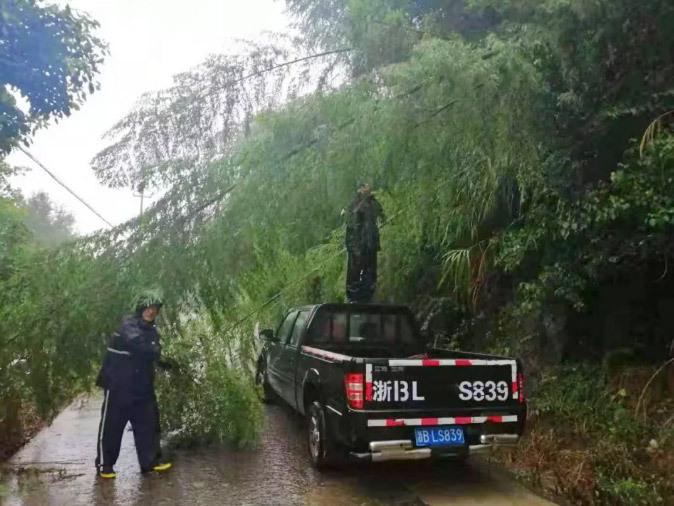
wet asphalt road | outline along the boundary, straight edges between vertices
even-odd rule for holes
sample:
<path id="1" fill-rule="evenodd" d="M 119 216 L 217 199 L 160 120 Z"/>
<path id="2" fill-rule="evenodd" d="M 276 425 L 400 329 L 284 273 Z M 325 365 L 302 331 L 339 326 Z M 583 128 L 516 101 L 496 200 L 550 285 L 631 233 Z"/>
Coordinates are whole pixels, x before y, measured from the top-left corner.
<path id="1" fill-rule="evenodd" d="M 264 438 L 258 450 L 236 451 L 221 447 L 176 452 L 174 456 L 174 469 L 164 475 L 144 476 L 139 474 L 131 432 L 125 432 L 121 455 L 116 467 L 118 479 L 103 481 L 97 479 L 93 467 L 101 398 L 90 398 L 75 403 L 58 416 L 53 423 L 11 459 L 3 484 L 4 490 L 0 503 L 8 505 L 203 505 L 212 506 L 221 504 L 280 505 L 499 505 L 526 506 L 553 504 L 532 494 L 505 476 L 497 476 L 476 458 L 465 464 L 435 464 L 425 461 L 361 465 L 353 466 L 338 472 L 320 473 L 309 467 L 302 421 L 289 410 L 280 406 L 267 406 Z"/>

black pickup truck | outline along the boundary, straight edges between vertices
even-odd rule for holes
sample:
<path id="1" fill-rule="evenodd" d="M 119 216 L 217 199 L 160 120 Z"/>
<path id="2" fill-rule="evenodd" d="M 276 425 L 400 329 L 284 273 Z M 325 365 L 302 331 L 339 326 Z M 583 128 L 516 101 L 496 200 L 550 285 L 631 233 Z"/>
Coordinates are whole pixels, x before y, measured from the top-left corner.
<path id="1" fill-rule="evenodd" d="M 265 329 L 259 333 L 264 344 L 257 364 L 257 380 L 265 399 L 280 398 L 307 418 L 309 453 L 314 466 L 320 468 L 337 465 L 348 458 L 377 461 L 439 457 L 466 458 L 470 452 L 487 449 L 492 446 L 516 444 L 524 429 L 526 414 L 522 370 L 518 361 L 507 357 L 434 349 L 423 340 L 411 311 L 406 306 L 370 304 L 322 304 L 295 308 L 287 313 L 277 330 Z"/>

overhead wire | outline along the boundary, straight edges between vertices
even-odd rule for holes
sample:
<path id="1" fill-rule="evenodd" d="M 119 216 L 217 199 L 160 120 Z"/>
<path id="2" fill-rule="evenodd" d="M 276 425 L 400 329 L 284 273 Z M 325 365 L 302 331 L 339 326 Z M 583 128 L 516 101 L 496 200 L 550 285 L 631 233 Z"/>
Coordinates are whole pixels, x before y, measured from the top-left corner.
<path id="1" fill-rule="evenodd" d="M 23 153 L 39 167 L 43 170 L 55 181 L 66 190 L 100 219 L 110 227 L 113 228 L 114 226 L 86 201 L 81 197 L 65 183 L 62 181 L 51 171 L 33 155 L 27 150 L 21 146 L 17 148 Z"/>
<path id="2" fill-rule="evenodd" d="M 338 48 L 340 49 L 329 50 L 301 57 L 275 64 L 237 78 L 229 80 L 217 88 L 223 90 L 235 84 L 242 82 L 251 78 L 259 76 L 272 71 L 298 63 L 318 58 L 352 51 L 352 48 Z M 213 90 L 207 93 L 197 93 L 197 96 L 206 96 L 212 94 Z"/>

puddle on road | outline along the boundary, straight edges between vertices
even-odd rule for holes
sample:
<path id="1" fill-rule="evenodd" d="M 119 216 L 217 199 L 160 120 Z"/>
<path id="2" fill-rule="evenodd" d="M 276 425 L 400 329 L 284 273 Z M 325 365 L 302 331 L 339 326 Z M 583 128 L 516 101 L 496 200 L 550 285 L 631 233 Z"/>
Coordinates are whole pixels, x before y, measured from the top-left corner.
<path id="1" fill-rule="evenodd" d="M 263 440 L 258 450 L 236 451 L 222 447 L 211 447 L 175 452 L 175 468 L 163 475 L 143 476 L 139 474 L 131 432 L 125 432 L 122 451 L 116 469 L 119 475 L 116 480 L 104 481 L 97 479 L 93 466 L 99 417 L 100 399 L 92 399 L 80 406 L 71 406 L 13 458 L 10 464 L 15 467 L 28 466 L 37 470 L 9 474 L 4 483 L 6 488 L 2 505 L 19 506 L 116 504 L 146 506 L 177 505 L 302 505 L 335 506 L 346 505 L 377 506 L 381 505 L 416 506 L 424 504 L 416 495 L 428 490 L 434 494 L 432 504 L 444 504 L 443 494 L 448 491 L 453 503 L 461 496 L 470 496 L 475 492 L 484 499 L 490 489 L 500 496 L 511 493 L 503 485 L 491 484 L 487 475 L 468 466 L 434 465 L 429 462 L 388 463 L 375 465 L 353 465 L 339 471 L 320 473 L 311 468 L 308 460 L 302 420 L 288 409 L 278 406 L 268 406 Z M 526 500 L 520 494 L 517 504 L 545 504 Z"/>
<path id="2" fill-rule="evenodd" d="M 96 478 L 93 466 L 100 400 L 93 399 L 80 406 L 72 406 L 63 412 L 48 429 L 43 431 L 13 459 L 3 481 L 6 488 L 3 505 L 86 504 L 162 505 L 187 504 L 211 506 L 218 504 L 285 505 L 344 505 L 419 504 L 399 483 L 375 484 L 360 476 L 357 468 L 334 474 L 322 474 L 311 468 L 308 462 L 302 421 L 287 409 L 279 406 L 268 406 L 263 440 L 258 450 L 236 451 L 221 447 L 211 447 L 175 452 L 175 468 L 165 475 L 141 476 L 138 471 L 131 433 L 125 432 L 122 451 L 117 465 L 118 479 L 104 482 Z"/>

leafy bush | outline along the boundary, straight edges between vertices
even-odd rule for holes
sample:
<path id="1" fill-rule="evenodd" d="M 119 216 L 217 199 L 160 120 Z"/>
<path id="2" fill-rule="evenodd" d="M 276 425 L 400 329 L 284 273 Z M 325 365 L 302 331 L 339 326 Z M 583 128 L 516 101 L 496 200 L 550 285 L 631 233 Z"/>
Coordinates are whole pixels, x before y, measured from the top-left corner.
<path id="1" fill-rule="evenodd" d="M 629 478 L 616 480 L 600 475 L 600 479 L 598 484 L 600 499 L 607 504 L 630 506 L 649 506 L 663 503 L 664 501 L 658 492 L 655 485 L 643 482 Z"/>
<path id="2" fill-rule="evenodd" d="M 670 470 L 667 456 L 674 450 L 666 434 L 672 430 L 657 412 L 671 410 L 671 404 L 665 399 L 652 403 L 645 418 L 635 416 L 635 406 L 652 369 L 645 376 L 640 368 L 625 369 L 611 377 L 599 372 L 596 364 L 556 367 L 545 374 L 530 404 L 534 413 L 528 423 L 528 434 L 510 462 L 521 476 L 536 479 L 536 485 L 548 488 L 576 504 L 658 504 L 674 496 Z M 620 376 L 626 380 L 623 386 L 616 386 L 614 379 Z"/>
<path id="3" fill-rule="evenodd" d="M 241 347 L 248 345 L 240 333 L 217 332 L 207 312 L 195 312 L 181 316 L 177 325 L 165 326 L 162 333 L 163 354 L 174 365 L 170 370 L 158 374 L 158 394 L 162 424 L 174 444 L 185 446 L 197 444 L 229 442 L 242 447 L 254 445 L 260 433 L 262 421 L 262 409 L 253 380 L 253 372 L 242 359 L 243 355 Z"/>
<path id="4" fill-rule="evenodd" d="M 186 446 L 197 444 L 229 442 L 241 447 L 251 446 L 257 443 L 262 423 L 262 409 L 257 397 L 257 393 L 250 377 L 221 363 L 207 364 L 203 369 L 203 375 L 195 377 L 183 377 L 163 379 L 159 382 L 159 399 L 162 421 L 174 444 Z"/>

